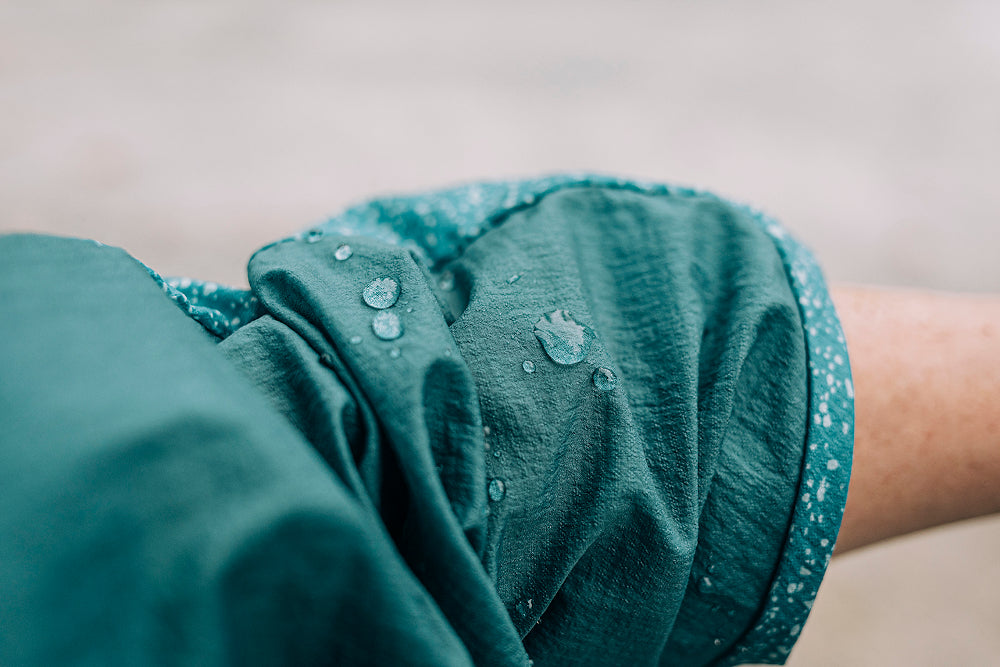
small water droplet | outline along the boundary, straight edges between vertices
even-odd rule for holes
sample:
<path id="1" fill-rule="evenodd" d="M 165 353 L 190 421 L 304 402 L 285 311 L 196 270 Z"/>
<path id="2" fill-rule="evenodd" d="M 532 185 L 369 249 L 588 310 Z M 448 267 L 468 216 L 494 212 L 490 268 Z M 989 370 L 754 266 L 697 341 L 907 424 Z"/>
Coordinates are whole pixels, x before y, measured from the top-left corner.
<path id="1" fill-rule="evenodd" d="M 353 255 L 353 251 L 350 245 L 346 244 L 340 244 L 336 249 L 334 253 L 335 260 L 342 261 L 349 259 Z"/>
<path id="2" fill-rule="evenodd" d="M 399 297 L 400 289 L 397 281 L 389 277 L 383 277 L 373 280 L 363 291 L 363 299 L 365 303 L 371 307 L 378 309 L 383 309 L 388 308 L 395 304 Z"/>
<path id="3" fill-rule="evenodd" d="M 493 456 L 498 459 L 502 457 L 502 451 L 500 450 L 495 450 Z"/>
<path id="4" fill-rule="evenodd" d="M 515 275 L 511 275 L 507 280 L 507 283 L 510 284 L 516 283 L 521 277 L 521 275 L 519 274 L 513 274 Z"/>
<path id="5" fill-rule="evenodd" d="M 490 435 L 491 431 L 490 427 L 488 426 L 483 426 L 483 430 L 484 436 L 488 437 Z"/>
<path id="6" fill-rule="evenodd" d="M 499 479 L 494 479 L 490 481 L 488 488 L 488 496 L 491 501 L 498 502 L 502 500 L 505 497 L 506 489 L 504 482 Z"/>
<path id="7" fill-rule="evenodd" d="M 414 309 L 412 307 L 408 307 L 406 310 L 407 313 L 412 313 Z"/>
<path id="8" fill-rule="evenodd" d="M 323 235 L 322 230 L 314 229 L 309 231 L 306 235 L 305 239 L 307 243 L 313 243 L 317 242 L 321 239 Z"/>
<path id="9" fill-rule="evenodd" d="M 441 290 L 448 291 L 452 290 L 454 287 L 454 277 L 453 273 L 449 271 L 445 271 L 440 276 L 438 285 Z"/>
<path id="10" fill-rule="evenodd" d="M 605 391 L 610 391 L 614 389 L 617 383 L 617 377 L 611 370 L 603 367 L 599 367 L 594 372 L 592 377 L 594 385 L 600 390 Z"/>
<path id="11" fill-rule="evenodd" d="M 552 360 L 559 364 L 568 365 L 577 363 L 585 359 L 595 336 L 590 328 L 577 322 L 567 311 L 559 309 L 542 316 L 535 325 L 534 333 L 541 343 L 545 351 Z"/>
<path id="12" fill-rule="evenodd" d="M 376 336 L 383 340 L 394 340 L 402 336 L 403 330 L 401 322 L 397 315 L 390 311 L 381 311 L 375 315 L 372 321 L 372 328 Z"/>
<path id="13" fill-rule="evenodd" d="M 522 367 L 525 372 L 530 374 L 535 372 L 535 365 L 531 360 L 526 360 L 522 363 Z"/>
<path id="14" fill-rule="evenodd" d="M 706 576 L 699 579 L 697 586 L 698 590 L 702 593 L 708 593 L 712 592 L 714 585 L 710 578 Z"/>
<path id="15" fill-rule="evenodd" d="M 355 336 L 350 337 L 349 342 L 354 345 L 360 344 L 362 341 L 362 337 L 359 335 L 355 335 Z"/>
<path id="16" fill-rule="evenodd" d="M 713 641 L 714 646 L 718 647 L 722 645 L 722 640 L 719 638 L 715 638 Z"/>
<path id="17" fill-rule="evenodd" d="M 390 350 L 389 356 L 394 359 L 399 358 L 401 355 L 401 350 L 398 348 L 392 348 L 394 349 Z"/>

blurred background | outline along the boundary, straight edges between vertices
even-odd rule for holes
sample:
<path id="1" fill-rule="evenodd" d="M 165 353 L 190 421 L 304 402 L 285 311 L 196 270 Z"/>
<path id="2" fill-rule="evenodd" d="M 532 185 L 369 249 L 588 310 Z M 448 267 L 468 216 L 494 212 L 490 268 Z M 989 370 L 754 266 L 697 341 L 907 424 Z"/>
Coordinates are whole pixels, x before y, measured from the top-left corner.
<path id="1" fill-rule="evenodd" d="M 562 170 L 589 170 L 697 186 L 765 209 L 815 249 L 832 280 L 1000 292 L 1000 2 L 849 0 L 826 4 L 765 0 L 752 3 L 553 0 L 286 3 L 255 1 L 181 2 L 57 2 L 5 0 L 0 4 L 0 231 L 31 230 L 94 238 L 124 248 L 160 272 L 246 285 L 244 263 L 255 249 L 366 197 L 488 178 L 535 175 Z M 990 518 L 906 538 L 836 559 L 790 665 L 991 665 L 1000 653 L 1000 520 Z"/>

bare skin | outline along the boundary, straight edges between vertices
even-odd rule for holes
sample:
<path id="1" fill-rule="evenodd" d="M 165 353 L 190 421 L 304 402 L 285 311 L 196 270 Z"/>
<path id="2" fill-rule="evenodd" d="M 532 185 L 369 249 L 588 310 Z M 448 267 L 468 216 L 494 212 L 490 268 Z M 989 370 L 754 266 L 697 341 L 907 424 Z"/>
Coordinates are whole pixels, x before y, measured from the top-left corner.
<path id="1" fill-rule="evenodd" d="M 855 456 L 844 518 L 836 550 L 838 554 L 892 537 L 943 524 L 1000 511 L 1000 297 L 843 286 L 832 291 L 848 344 L 856 398 Z"/>

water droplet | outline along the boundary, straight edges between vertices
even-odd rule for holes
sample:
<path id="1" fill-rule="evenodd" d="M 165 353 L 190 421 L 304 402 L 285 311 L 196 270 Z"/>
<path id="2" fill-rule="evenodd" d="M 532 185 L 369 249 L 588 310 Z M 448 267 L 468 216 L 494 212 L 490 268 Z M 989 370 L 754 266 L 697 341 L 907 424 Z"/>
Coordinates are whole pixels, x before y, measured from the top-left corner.
<path id="1" fill-rule="evenodd" d="M 507 283 L 510 284 L 516 283 L 521 277 L 521 275 L 519 274 L 513 274 L 515 275 L 511 275 L 507 280 Z"/>
<path id="2" fill-rule="evenodd" d="M 702 577 L 698 582 L 697 587 L 700 593 L 709 593 L 713 591 L 714 585 L 709 577 Z"/>
<path id="3" fill-rule="evenodd" d="M 535 365 L 531 360 L 526 360 L 522 363 L 522 367 L 525 372 L 529 374 L 535 372 Z"/>
<path id="4" fill-rule="evenodd" d="M 454 287 L 454 277 L 453 273 L 449 271 L 446 271 L 441 274 L 438 285 L 441 290 L 448 291 L 452 290 Z"/>
<path id="5" fill-rule="evenodd" d="M 307 243 L 313 243 L 317 242 L 321 239 L 323 235 L 322 230 L 314 229 L 309 231 L 306 235 L 305 239 Z"/>
<path id="6" fill-rule="evenodd" d="M 493 456 L 498 459 L 502 457 L 502 451 L 500 450 L 495 450 Z"/>
<path id="7" fill-rule="evenodd" d="M 484 436 L 488 437 L 490 435 L 491 431 L 490 427 L 488 426 L 483 426 L 483 430 Z"/>
<path id="8" fill-rule="evenodd" d="M 334 253 L 335 260 L 342 261 L 349 259 L 353 255 L 353 251 L 350 245 L 346 244 L 340 244 L 336 249 Z"/>
<path id="9" fill-rule="evenodd" d="M 355 336 L 350 337 L 349 342 L 354 345 L 360 344 L 362 341 L 362 337 L 359 335 L 355 335 Z"/>
<path id="10" fill-rule="evenodd" d="M 406 310 L 407 313 L 412 313 L 414 309 L 412 307 L 408 307 Z"/>
<path id="11" fill-rule="evenodd" d="M 400 289 L 397 281 L 388 277 L 384 277 L 373 280 L 363 291 L 363 298 L 365 303 L 371 307 L 379 309 L 383 309 L 388 308 L 395 304 L 399 297 Z"/>
<path id="12" fill-rule="evenodd" d="M 599 367 L 594 372 L 592 377 L 594 385 L 600 390 L 605 391 L 610 391 L 614 389 L 617 384 L 617 378 L 613 371 L 603 367 Z"/>
<path id="13" fill-rule="evenodd" d="M 372 321 L 372 328 L 376 336 L 383 340 L 394 340 L 400 337 L 403 332 L 401 321 L 393 312 L 387 311 L 381 311 L 375 315 Z"/>
<path id="14" fill-rule="evenodd" d="M 491 501 L 498 502 L 502 500 L 505 497 L 506 489 L 504 482 L 499 479 L 494 479 L 490 481 L 488 488 L 488 496 Z"/>
<path id="15" fill-rule="evenodd" d="M 714 638 L 713 641 L 714 646 L 718 647 L 722 645 L 722 640 L 719 638 Z"/>
<path id="16" fill-rule="evenodd" d="M 542 316 L 535 325 L 534 333 L 541 343 L 545 351 L 552 360 L 560 364 L 569 365 L 577 363 L 585 359 L 595 336 L 590 328 L 575 321 L 567 311 L 559 309 Z"/>
<path id="17" fill-rule="evenodd" d="M 398 348 L 392 348 L 394 349 L 390 350 L 389 356 L 394 359 L 399 358 L 401 355 L 401 350 Z"/>

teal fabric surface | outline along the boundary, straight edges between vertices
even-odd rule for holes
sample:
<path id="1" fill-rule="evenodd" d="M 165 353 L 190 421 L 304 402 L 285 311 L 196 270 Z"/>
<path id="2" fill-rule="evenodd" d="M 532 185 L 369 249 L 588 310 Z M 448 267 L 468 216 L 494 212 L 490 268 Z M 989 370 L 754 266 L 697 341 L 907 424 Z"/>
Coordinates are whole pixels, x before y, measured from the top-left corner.
<path id="1" fill-rule="evenodd" d="M 184 279 L 164 281 L 120 251 L 81 241 L 24 236 L 0 238 L 0 413 L 3 419 L 0 479 L 0 663 L 172 664 L 685 665 L 784 662 L 807 616 L 835 542 L 850 468 L 853 396 L 842 333 L 814 260 L 770 219 L 705 193 L 596 177 L 567 176 L 379 200 L 351 209 L 314 230 L 259 250 L 248 265 L 250 292 Z M 556 363 L 536 331 L 567 319 L 582 326 L 563 328 L 577 363 Z M 363 299 L 364 288 L 387 277 L 399 287 L 398 300 L 378 310 Z M 391 338 L 376 318 L 396 318 L 402 334 Z"/>

